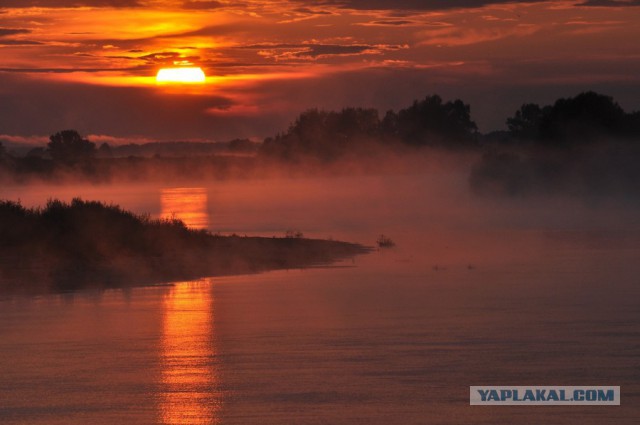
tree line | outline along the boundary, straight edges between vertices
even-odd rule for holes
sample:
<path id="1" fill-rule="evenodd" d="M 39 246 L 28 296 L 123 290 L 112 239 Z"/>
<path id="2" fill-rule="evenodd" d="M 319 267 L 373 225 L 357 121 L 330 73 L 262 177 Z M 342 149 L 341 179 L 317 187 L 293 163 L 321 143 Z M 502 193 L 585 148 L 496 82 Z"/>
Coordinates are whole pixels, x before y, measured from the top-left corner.
<path id="1" fill-rule="evenodd" d="M 389 110 L 382 117 L 378 110 L 371 108 L 350 107 L 337 111 L 310 109 L 301 113 L 286 131 L 265 139 L 259 149 L 259 154 L 263 156 L 290 159 L 301 156 L 310 156 L 329 161 L 348 153 L 365 152 L 375 146 L 400 146 L 454 148 L 473 148 L 493 141 L 496 137 L 480 134 L 471 116 L 471 106 L 459 99 L 444 101 L 439 95 L 429 95 L 398 111 Z M 545 146 L 564 146 L 570 144 L 591 142 L 610 138 L 623 139 L 638 139 L 640 135 L 640 112 L 627 113 L 609 96 L 589 91 L 570 98 L 562 98 L 549 105 L 542 106 L 532 103 L 525 103 L 506 119 L 507 132 L 500 132 L 502 142 L 513 143 L 524 141 Z M 48 154 L 54 161 L 65 163 L 78 163 L 98 156 L 109 157 L 111 148 L 103 143 L 100 148 L 74 130 L 63 130 L 52 135 L 44 153 Z M 0 142 L 0 162 L 9 156 Z"/>
<path id="2" fill-rule="evenodd" d="M 492 134 L 482 136 L 472 118 L 470 105 L 459 99 L 445 102 L 439 95 L 430 95 L 397 112 L 390 110 L 382 118 L 376 109 L 346 108 L 338 112 L 313 109 L 303 112 L 284 133 L 265 139 L 262 150 L 265 154 L 287 158 L 303 155 L 310 155 L 326 159 L 332 159 L 351 150 L 368 146 L 372 144 L 440 147 L 456 149 L 474 147 L 489 143 L 495 139 Z M 586 143 L 610 138 L 631 139 L 640 137 L 640 112 L 627 113 L 609 96 L 588 91 L 571 98 L 561 98 L 551 105 L 542 106 L 531 103 L 524 104 L 510 117 L 506 119 L 507 132 L 500 132 L 502 142 L 513 143 L 525 141 L 545 146 L 564 146 L 575 143 Z"/>
<path id="3" fill-rule="evenodd" d="M 514 138 L 522 140 L 530 140 L 549 145 L 559 144 L 577 141 L 588 142 L 608 137 L 612 137 L 620 139 L 638 137 L 640 133 L 640 112 L 627 113 L 611 97 L 591 91 L 570 98 L 559 99 L 552 105 L 541 106 L 531 103 L 523 104 L 514 115 L 506 120 L 510 135 Z"/>
<path id="4" fill-rule="evenodd" d="M 378 144 L 390 146 L 401 144 L 413 146 L 456 147 L 473 146 L 477 141 L 477 125 L 471 118 L 471 107 L 459 99 L 445 102 L 439 95 L 431 95 L 420 101 L 416 100 L 412 105 L 397 112 L 390 110 L 381 118 L 377 109 L 351 107 L 336 111 L 326 111 L 315 109 L 310 109 L 302 113 L 298 117 L 284 133 L 265 139 L 261 150 L 262 154 L 287 158 L 303 155 L 315 156 L 324 159 L 333 159 L 351 151 L 365 150 L 373 144 Z"/>
<path id="5" fill-rule="evenodd" d="M 482 194 L 515 196 L 571 194 L 587 198 L 592 202 L 602 197 L 615 197 L 629 201 L 637 201 L 640 184 L 640 170 L 637 166 L 640 154 L 640 112 L 627 113 L 610 97 L 589 91 L 573 97 L 560 99 L 551 105 L 524 104 L 507 120 L 508 132 L 501 144 L 494 144 L 491 149 L 485 149 L 480 161 L 475 164 L 470 174 L 469 182 L 473 191 Z"/>

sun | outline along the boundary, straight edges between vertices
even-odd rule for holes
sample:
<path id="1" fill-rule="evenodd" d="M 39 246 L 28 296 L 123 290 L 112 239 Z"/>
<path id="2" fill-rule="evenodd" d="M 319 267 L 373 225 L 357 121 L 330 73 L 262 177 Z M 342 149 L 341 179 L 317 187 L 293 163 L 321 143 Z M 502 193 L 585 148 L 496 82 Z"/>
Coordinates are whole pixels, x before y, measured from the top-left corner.
<path id="1" fill-rule="evenodd" d="M 205 82 L 206 75 L 200 67 L 177 67 L 173 68 L 163 68 L 159 70 L 156 76 L 156 81 L 159 83 L 171 83 L 194 84 L 201 84 Z"/>

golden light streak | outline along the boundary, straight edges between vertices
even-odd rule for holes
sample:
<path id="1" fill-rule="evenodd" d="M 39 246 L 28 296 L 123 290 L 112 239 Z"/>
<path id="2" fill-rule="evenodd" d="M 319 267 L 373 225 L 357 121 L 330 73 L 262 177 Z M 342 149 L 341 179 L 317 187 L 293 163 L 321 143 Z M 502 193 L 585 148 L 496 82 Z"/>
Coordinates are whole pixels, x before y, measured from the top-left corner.
<path id="1" fill-rule="evenodd" d="M 164 68 L 159 70 L 156 77 L 156 81 L 159 83 L 169 83 L 192 84 L 202 84 L 205 82 L 206 78 L 204 71 L 199 67 L 180 67 L 178 68 Z"/>
<path id="2" fill-rule="evenodd" d="M 165 298 L 163 308 L 164 318 L 161 344 L 162 386 L 159 402 L 160 423 L 170 425 L 194 425 L 215 424 L 219 422 L 219 411 L 222 400 L 219 390 L 218 373 L 213 362 L 216 353 L 213 308 L 214 302 L 211 290 L 211 280 L 184 282 L 177 283 Z"/>
<path id="3" fill-rule="evenodd" d="M 175 218 L 183 221 L 188 227 L 196 229 L 206 229 L 209 225 L 209 218 L 207 202 L 207 192 L 206 188 L 172 188 L 168 189 L 163 189 L 161 193 L 161 217 L 165 219 L 170 219 Z"/>

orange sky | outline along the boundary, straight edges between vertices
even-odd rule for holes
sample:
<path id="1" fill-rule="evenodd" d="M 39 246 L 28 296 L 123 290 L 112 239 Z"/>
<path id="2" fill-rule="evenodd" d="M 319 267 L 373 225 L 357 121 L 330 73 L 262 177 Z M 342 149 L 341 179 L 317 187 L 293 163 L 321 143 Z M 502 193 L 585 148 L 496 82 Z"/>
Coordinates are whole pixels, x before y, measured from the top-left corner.
<path id="1" fill-rule="evenodd" d="M 472 105 L 472 115 L 483 132 L 502 128 L 506 117 L 524 102 L 548 103 L 559 97 L 593 89 L 614 96 L 628 111 L 640 108 L 640 0 L 592 0 L 513 2 L 497 0 L 348 0 L 322 1 L 288 0 L 275 1 L 95 0 L 0 0 L 0 135 L 42 136 L 64 128 L 75 128 L 84 133 L 122 137 L 213 139 L 271 135 L 286 128 L 300 111 L 312 107 L 372 106 L 383 110 L 408 106 L 412 100 L 437 92 L 447 99 L 457 97 Z M 156 85 L 154 77 L 160 67 L 188 64 L 202 67 L 208 75 L 207 84 L 189 87 Z"/>

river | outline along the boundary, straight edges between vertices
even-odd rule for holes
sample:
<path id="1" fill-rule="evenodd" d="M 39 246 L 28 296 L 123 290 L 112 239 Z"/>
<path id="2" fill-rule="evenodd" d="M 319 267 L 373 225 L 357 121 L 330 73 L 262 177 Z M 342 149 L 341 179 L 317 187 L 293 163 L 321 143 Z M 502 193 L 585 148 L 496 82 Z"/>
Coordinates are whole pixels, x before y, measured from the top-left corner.
<path id="1" fill-rule="evenodd" d="M 198 280 L 131 289 L 21 297 L 5 296 L 0 301 L 0 424 L 497 424 L 635 424 L 640 416 L 640 230 L 637 207 L 615 202 L 588 203 L 567 199 L 481 200 L 470 195 L 463 174 L 434 172 L 372 176 L 250 180 L 166 185 L 90 186 L 8 186 L 0 189 L 0 198 L 19 199 L 26 206 L 43 205 L 48 198 L 101 200 L 156 217 L 177 217 L 191 226 L 225 234 L 280 236 L 293 229 L 309 237 L 331 238 L 373 245 L 381 233 L 391 238 L 397 245 L 327 267 Z M 511 407 L 469 406 L 469 385 L 621 385 L 621 406 Z"/>

